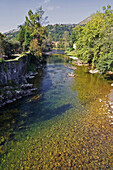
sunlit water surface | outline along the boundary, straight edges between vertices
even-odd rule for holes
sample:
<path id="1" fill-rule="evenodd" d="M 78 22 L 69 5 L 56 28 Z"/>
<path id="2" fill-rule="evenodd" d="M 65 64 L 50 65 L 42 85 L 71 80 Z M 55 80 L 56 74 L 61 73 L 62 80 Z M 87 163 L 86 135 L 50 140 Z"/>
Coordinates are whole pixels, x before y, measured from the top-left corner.
<path id="1" fill-rule="evenodd" d="M 108 110 L 106 106 L 107 95 L 109 94 L 111 88 L 109 84 L 98 75 L 92 75 L 88 73 L 88 67 L 79 67 L 74 71 L 68 63 L 68 59 L 63 55 L 54 55 L 49 57 L 48 58 L 48 63 L 38 70 L 38 75 L 32 80 L 33 86 L 38 88 L 37 92 L 32 96 L 23 99 L 5 108 L 0 110 L 0 168 L 1 170 L 40 169 L 48 170 L 51 169 L 63 169 L 61 170 L 70 169 L 113 169 L 113 125 L 111 125 L 112 121 L 109 117 Z M 72 72 L 74 72 L 75 76 L 74 78 L 67 75 Z"/>

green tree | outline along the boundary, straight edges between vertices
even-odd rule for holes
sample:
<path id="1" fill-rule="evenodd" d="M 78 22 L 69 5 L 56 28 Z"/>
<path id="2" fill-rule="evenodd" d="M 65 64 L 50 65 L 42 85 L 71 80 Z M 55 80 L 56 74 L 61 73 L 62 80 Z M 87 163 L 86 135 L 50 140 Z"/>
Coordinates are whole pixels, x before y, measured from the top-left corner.
<path id="1" fill-rule="evenodd" d="M 26 15 L 26 19 L 25 26 L 26 30 L 32 34 L 30 34 L 32 41 L 30 44 L 30 51 L 32 48 L 32 54 L 33 52 L 33 45 L 34 43 L 36 47 L 37 45 L 37 49 L 35 47 L 34 49 L 34 53 L 35 55 L 38 54 L 44 50 L 43 40 L 46 39 L 47 35 L 48 37 L 47 29 L 43 26 L 41 25 L 46 21 L 47 17 L 45 18 L 43 18 L 44 10 L 43 12 L 42 7 L 40 7 L 34 14 L 32 10 L 29 10 L 28 15 L 27 17 Z M 40 51 L 38 52 L 36 52 L 36 50 Z"/>
<path id="2" fill-rule="evenodd" d="M 1 32 L 0 35 L 0 39 L 4 39 L 5 38 L 5 34 L 4 36 Z"/>
<path id="3" fill-rule="evenodd" d="M 101 72 L 103 73 L 101 74 L 104 74 L 108 71 L 112 71 L 113 73 L 113 52 L 106 54 L 102 57 L 100 59 L 98 63 L 97 64 L 97 69 Z"/>
<path id="4" fill-rule="evenodd" d="M 26 16 L 26 20 L 24 25 L 20 26 L 20 30 L 18 35 L 17 38 L 20 43 L 20 47 L 21 51 L 26 51 L 30 50 L 31 53 L 36 56 L 43 52 L 45 50 L 50 48 L 46 47 L 50 45 L 47 29 L 47 28 L 42 25 L 47 22 L 47 17 L 44 18 L 43 15 L 44 15 L 44 11 L 43 11 L 41 6 L 40 8 L 35 11 L 37 12 L 34 12 L 31 10 L 28 11 L 28 16 Z M 34 44 L 34 48 L 33 46 Z"/>
<path id="5" fill-rule="evenodd" d="M 31 52 L 31 54 L 36 55 L 34 56 L 39 56 L 41 52 L 42 52 L 37 39 L 33 39 L 30 43 L 30 47 L 29 48 Z"/>
<path id="6" fill-rule="evenodd" d="M 14 52 L 15 46 L 14 48 L 13 44 L 3 39 L 4 40 L 0 39 L 0 55 L 3 56 L 5 55 L 6 56 L 10 57 Z"/>
<path id="7" fill-rule="evenodd" d="M 91 21 L 88 22 L 80 33 L 80 31 L 78 31 L 78 39 L 76 43 L 76 48 L 77 56 L 81 59 L 89 63 L 92 63 L 92 66 L 96 66 L 100 61 L 103 61 L 102 59 L 104 55 L 111 53 L 113 50 L 113 10 L 111 10 L 111 8 L 108 4 L 107 8 L 105 7 L 103 7 L 104 12 L 102 13 L 98 12 L 92 16 L 92 17 Z M 103 60 L 105 61 L 107 60 Z"/>
<path id="8" fill-rule="evenodd" d="M 2 57 L 5 53 L 3 46 L 3 42 L 0 38 L 0 57 Z"/>
<path id="9" fill-rule="evenodd" d="M 56 24 L 54 25 L 47 25 L 46 27 L 48 31 L 48 32 L 51 36 L 52 37 L 52 41 L 61 41 L 61 39 L 63 39 L 64 32 L 67 31 L 69 32 L 69 38 L 71 35 L 72 29 L 74 28 L 76 24 Z"/>
<path id="10" fill-rule="evenodd" d="M 3 40 L 4 36 L 1 32 L 0 34 L 0 57 L 5 54 L 5 52 L 3 46 Z"/>
<path id="11" fill-rule="evenodd" d="M 71 39 L 73 45 L 77 40 L 78 40 L 82 30 L 83 30 L 83 27 L 79 25 L 78 25 L 74 28 L 73 29 L 73 30 L 71 34 Z"/>
<path id="12" fill-rule="evenodd" d="M 69 32 L 68 31 L 65 31 L 63 37 L 63 42 L 64 48 L 66 51 L 67 47 L 68 49 L 70 45 L 70 41 Z"/>
<path id="13" fill-rule="evenodd" d="M 20 26 L 19 34 L 18 32 L 17 39 L 20 43 L 20 49 L 22 52 L 23 48 L 23 44 L 25 40 L 25 31 L 26 33 L 25 25 L 20 25 L 19 28 Z"/>
<path id="14" fill-rule="evenodd" d="M 23 47 L 23 51 L 28 51 L 29 49 L 30 43 L 32 39 L 31 34 L 29 31 L 25 30 L 24 40 Z"/>

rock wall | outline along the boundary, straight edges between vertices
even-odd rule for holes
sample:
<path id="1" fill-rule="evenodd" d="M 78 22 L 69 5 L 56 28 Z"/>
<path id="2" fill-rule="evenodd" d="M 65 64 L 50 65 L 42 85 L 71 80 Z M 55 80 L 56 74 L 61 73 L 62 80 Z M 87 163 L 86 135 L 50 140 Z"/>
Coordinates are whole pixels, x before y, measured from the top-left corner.
<path id="1" fill-rule="evenodd" d="M 0 63 L 0 107 L 4 107 L 6 105 L 14 102 L 24 97 L 29 95 L 33 95 L 33 94 L 37 89 L 38 88 L 33 88 L 33 84 L 29 84 L 27 80 L 28 79 L 34 78 L 38 73 L 39 72 L 32 73 L 34 72 L 30 72 L 27 74 L 28 71 L 29 59 L 30 56 L 26 54 L 27 55 L 20 57 L 15 58 L 17 59 L 5 61 L 4 63 Z"/>
<path id="2" fill-rule="evenodd" d="M 0 63 L 0 85 L 6 85 L 10 83 L 13 83 L 18 84 L 24 81 L 24 77 L 27 72 L 27 66 L 28 60 L 28 56 L 26 55 L 27 56 L 20 57 L 20 58 L 16 60 L 11 60 L 3 62 L 5 63 Z"/>

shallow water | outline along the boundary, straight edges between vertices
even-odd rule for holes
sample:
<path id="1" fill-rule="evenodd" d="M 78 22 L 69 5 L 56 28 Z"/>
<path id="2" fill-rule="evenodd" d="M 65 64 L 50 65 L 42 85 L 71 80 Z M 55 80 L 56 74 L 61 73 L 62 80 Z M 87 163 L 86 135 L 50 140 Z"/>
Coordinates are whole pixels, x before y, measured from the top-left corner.
<path id="1" fill-rule="evenodd" d="M 106 107 L 107 96 L 111 89 L 110 85 L 98 75 L 92 75 L 88 73 L 88 67 L 79 67 L 74 71 L 68 63 L 68 59 L 63 55 L 54 55 L 49 57 L 48 58 L 48 63 L 38 70 L 38 75 L 32 80 L 33 86 L 38 88 L 37 92 L 32 96 L 23 99 L 5 108 L 0 110 L 0 162 L 1 160 L 0 169 L 18 169 L 16 170 L 25 169 L 45 169 L 43 170 L 55 169 L 113 169 L 113 125 L 111 125 L 112 119 L 108 118 L 111 113 L 108 113 L 109 107 L 106 111 L 107 105 Z M 74 78 L 67 75 L 72 72 L 74 72 L 75 76 Z"/>

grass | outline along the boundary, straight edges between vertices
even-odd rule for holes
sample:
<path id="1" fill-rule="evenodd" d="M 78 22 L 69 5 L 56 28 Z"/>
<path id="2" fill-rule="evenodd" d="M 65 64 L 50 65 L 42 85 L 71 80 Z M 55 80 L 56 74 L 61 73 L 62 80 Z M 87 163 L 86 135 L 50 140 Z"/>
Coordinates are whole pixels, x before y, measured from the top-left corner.
<path id="1" fill-rule="evenodd" d="M 76 51 L 74 50 L 72 51 L 65 51 L 65 54 L 69 56 L 73 56 L 76 57 Z"/>
<path id="2" fill-rule="evenodd" d="M 30 51 L 26 52 L 24 54 L 24 52 L 14 59 L 4 60 L 4 62 L 17 61 L 21 58 L 25 56 L 25 55 L 30 53 Z M 0 60 L 0 62 L 1 62 L 1 61 Z"/>

